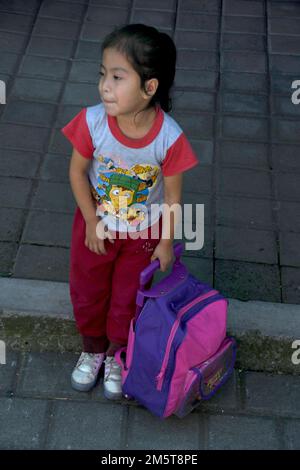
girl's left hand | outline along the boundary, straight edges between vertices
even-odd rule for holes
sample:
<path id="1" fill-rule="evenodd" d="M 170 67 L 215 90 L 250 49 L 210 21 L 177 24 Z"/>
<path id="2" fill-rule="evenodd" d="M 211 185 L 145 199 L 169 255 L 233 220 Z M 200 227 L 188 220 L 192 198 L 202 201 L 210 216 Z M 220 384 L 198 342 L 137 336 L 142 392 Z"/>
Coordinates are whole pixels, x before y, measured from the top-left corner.
<path id="1" fill-rule="evenodd" d="M 155 260 L 155 259 L 159 259 L 160 263 L 160 269 L 163 273 L 167 270 L 173 259 L 173 244 L 170 242 L 165 240 L 161 240 L 156 247 L 153 253 L 151 258 L 151 262 Z"/>

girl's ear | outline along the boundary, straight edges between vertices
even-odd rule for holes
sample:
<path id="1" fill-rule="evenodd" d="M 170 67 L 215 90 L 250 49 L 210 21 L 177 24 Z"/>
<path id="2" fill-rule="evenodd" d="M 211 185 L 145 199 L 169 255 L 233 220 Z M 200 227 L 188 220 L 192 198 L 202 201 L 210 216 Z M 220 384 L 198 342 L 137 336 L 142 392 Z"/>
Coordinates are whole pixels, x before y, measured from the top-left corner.
<path id="1" fill-rule="evenodd" d="M 145 97 L 145 98 L 149 98 L 149 96 L 154 96 L 157 90 L 159 82 L 158 81 L 156 78 L 154 78 L 147 80 L 145 83 L 144 89 L 146 90 Z"/>

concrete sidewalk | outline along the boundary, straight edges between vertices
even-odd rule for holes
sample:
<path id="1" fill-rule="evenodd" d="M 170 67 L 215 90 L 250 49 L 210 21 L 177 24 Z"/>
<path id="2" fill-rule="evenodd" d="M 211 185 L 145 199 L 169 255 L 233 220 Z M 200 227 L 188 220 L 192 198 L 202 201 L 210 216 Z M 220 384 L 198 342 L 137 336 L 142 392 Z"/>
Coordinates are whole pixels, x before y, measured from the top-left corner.
<path id="1" fill-rule="evenodd" d="M 300 339 L 300 159 L 300 106 L 292 103 L 292 82 L 300 79 L 300 2 L 273 0 L 43 0 L 0 0 L 0 79 L 6 83 L 6 105 L 0 105 L 0 340 L 6 342 L 6 365 L 0 365 L 0 449 L 9 449 L 300 449 L 299 365 L 292 363 L 292 342 Z M 216 397 L 183 420 L 172 417 L 162 423 L 136 404 L 126 402 L 110 403 L 103 399 L 101 381 L 92 393 L 81 394 L 70 389 L 70 375 L 80 349 L 79 340 L 74 327 L 68 293 L 69 252 L 72 220 L 75 206 L 68 179 L 68 166 L 71 148 L 59 130 L 82 108 L 99 102 L 97 87 L 101 40 L 116 24 L 141 22 L 155 26 L 173 36 L 178 49 L 173 115 L 182 127 L 198 155 L 201 165 L 185 174 L 183 203 L 205 204 L 205 242 L 202 251 L 185 251 L 183 259 L 193 274 L 214 286 L 230 299 L 228 330 L 238 338 L 239 354 L 234 377 Z"/>

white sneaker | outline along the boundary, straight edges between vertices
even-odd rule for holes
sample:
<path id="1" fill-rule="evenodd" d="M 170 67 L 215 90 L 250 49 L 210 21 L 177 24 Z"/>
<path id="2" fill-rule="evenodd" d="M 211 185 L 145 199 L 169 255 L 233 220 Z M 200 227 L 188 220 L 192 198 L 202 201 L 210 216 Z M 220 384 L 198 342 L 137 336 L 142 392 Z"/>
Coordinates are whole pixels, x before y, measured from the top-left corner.
<path id="1" fill-rule="evenodd" d="M 107 399 L 116 400 L 122 398 L 122 393 L 121 372 L 121 368 L 113 356 L 107 356 L 105 362 L 104 360 L 105 365 L 104 380 L 104 394 Z"/>
<path id="2" fill-rule="evenodd" d="M 80 357 L 72 373 L 71 380 L 72 386 L 75 390 L 80 391 L 88 391 L 95 385 L 99 371 L 103 362 L 105 357 L 105 353 L 91 353 L 83 352 Z"/>

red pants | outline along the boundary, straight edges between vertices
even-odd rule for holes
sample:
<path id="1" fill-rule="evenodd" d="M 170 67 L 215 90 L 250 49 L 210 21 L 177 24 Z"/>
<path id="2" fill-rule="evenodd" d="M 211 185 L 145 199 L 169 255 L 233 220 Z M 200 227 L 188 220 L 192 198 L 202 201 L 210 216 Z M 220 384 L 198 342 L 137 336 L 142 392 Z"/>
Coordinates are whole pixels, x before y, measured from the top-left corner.
<path id="1" fill-rule="evenodd" d="M 136 306 L 136 296 L 139 285 L 139 277 L 142 270 L 149 265 L 151 257 L 155 248 L 160 241 L 162 224 L 162 216 L 156 226 L 155 234 L 151 239 L 151 229 L 142 232 L 149 238 L 123 239 L 118 237 L 119 232 L 111 232 L 115 237 L 114 244 L 105 239 L 106 255 L 99 255 L 89 250 L 84 244 L 86 235 L 86 225 L 81 212 L 77 206 L 74 218 L 72 230 L 70 269 L 70 293 L 77 327 L 83 338 L 83 347 L 85 352 L 92 352 L 96 353 L 105 352 L 109 343 L 115 343 L 119 345 L 126 345 L 127 341 L 130 323 L 135 314 Z M 153 277 L 145 287 L 149 288 L 152 282 Z"/>

